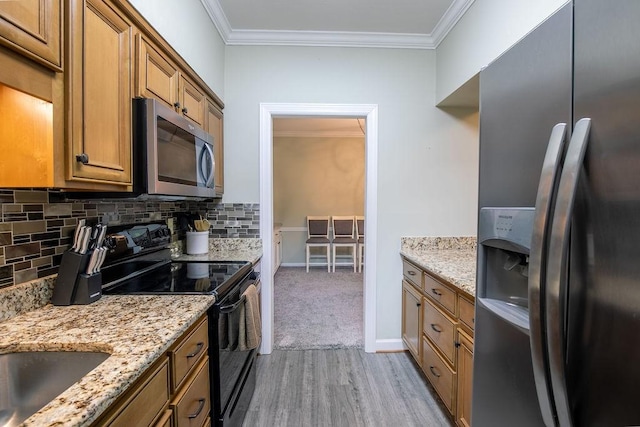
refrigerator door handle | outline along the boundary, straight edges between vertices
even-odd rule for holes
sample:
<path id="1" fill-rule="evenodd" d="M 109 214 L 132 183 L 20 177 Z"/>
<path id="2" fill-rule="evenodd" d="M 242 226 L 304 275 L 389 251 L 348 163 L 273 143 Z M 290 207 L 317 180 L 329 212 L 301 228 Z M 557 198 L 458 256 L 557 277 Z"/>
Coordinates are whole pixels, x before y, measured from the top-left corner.
<path id="1" fill-rule="evenodd" d="M 591 119 L 583 118 L 576 123 L 566 154 L 558 189 L 548 249 L 545 298 L 546 326 L 547 343 L 550 377 L 558 423 L 561 426 L 572 426 L 572 422 L 567 390 L 564 364 L 565 358 L 565 314 L 564 309 L 566 298 L 566 266 L 570 235 L 570 229 L 577 186 L 588 142 Z"/>
<path id="2" fill-rule="evenodd" d="M 550 386 L 547 374 L 548 370 L 546 352 L 543 311 L 544 307 L 540 294 L 545 290 L 542 282 L 544 266 L 543 262 L 549 227 L 552 204 L 555 194 L 566 137 L 566 123 L 558 123 L 553 128 L 549 140 L 543 164 L 537 193 L 533 223 L 529 264 L 528 294 L 529 304 L 529 324 L 531 352 L 534 376 L 539 405 L 544 423 L 550 427 L 555 424 Z"/>

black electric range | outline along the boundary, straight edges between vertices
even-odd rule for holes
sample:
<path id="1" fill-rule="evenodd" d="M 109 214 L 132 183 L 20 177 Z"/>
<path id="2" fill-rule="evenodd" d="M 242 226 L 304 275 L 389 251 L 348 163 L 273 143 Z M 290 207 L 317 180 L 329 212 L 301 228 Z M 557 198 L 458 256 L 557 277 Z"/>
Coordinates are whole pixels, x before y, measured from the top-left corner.
<path id="1" fill-rule="evenodd" d="M 209 369 L 211 393 L 211 417 L 213 425 L 220 427 L 241 426 L 253 394 L 256 382 L 256 365 L 257 349 L 241 349 L 234 335 L 239 333 L 239 325 L 243 315 L 244 293 L 251 284 L 260 289 L 259 275 L 253 270 L 253 263 L 241 261 L 194 262 L 171 259 L 169 249 L 165 248 L 140 255 L 133 255 L 123 260 L 115 260 L 102 269 L 103 295 L 198 295 L 207 294 L 216 296 L 216 301 L 208 311 L 209 359 Z"/>
<path id="2" fill-rule="evenodd" d="M 190 262 L 165 259 L 157 259 L 155 260 L 131 260 L 110 266 L 102 270 L 103 287 L 103 294 L 212 294 L 221 299 L 232 288 L 242 281 L 253 272 L 251 263 L 242 261 Z"/>

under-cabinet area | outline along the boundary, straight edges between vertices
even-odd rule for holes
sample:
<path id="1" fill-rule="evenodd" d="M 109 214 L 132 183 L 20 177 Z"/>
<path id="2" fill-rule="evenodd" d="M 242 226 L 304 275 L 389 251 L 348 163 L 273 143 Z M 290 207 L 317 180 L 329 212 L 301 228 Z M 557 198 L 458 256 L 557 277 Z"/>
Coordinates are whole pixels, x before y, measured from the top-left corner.
<path id="1" fill-rule="evenodd" d="M 470 426 L 473 359 L 474 312 L 475 296 L 450 283 L 440 276 L 403 258 L 402 301 L 402 338 L 410 353 L 437 393 L 447 410 L 455 419 L 457 426 Z"/>
<path id="2" fill-rule="evenodd" d="M 37 187 L 118 192 L 131 192 L 134 187 L 132 99 L 138 96 L 157 99 L 213 136 L 215 164 L 215 196 L 221 197 L 224 189 L 223 144 L 223 103 L 204 81 L 127 0 L 45 0 L 37 3 L 37 10 L 12 4 L 17 2 L 0 2 L 0 112 L 7 118 L 1 122 L 3 139 L 21 142 L 5 147 L 0 165 L 0 179 L 5 187 Z M 20 103 L 12 90 L 33 101 Z M 33 132 L 24 132 L 26 122 L 34 128 Z M 26 111 L 21 105 L 33 105 Z"/>

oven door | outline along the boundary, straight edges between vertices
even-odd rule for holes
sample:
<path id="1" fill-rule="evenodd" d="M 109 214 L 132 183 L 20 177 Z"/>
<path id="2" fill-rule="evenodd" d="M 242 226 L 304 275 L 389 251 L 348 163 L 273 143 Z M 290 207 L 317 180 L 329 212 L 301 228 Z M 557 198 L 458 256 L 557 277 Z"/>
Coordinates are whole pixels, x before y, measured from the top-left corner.
<path id="1" fill-rule="evenodd" d="M 214 388 L 218 388 L 217 395 L 220 400 L 214 402 L 215 417 L 219 420 L 229 419 L 233 412 L 233 418 L 243 420 L 246 409 L 242 409 L 250 400 L 253 393 L 255 378 L 251 379 L 250 375 L 255 376 L 255 368 L 253 364 L 258 350 L 241 350 L 239 343 L 240 322 L 245 320 L 240 316 L 244 313 L 243 309 L 245 301 L 242 294 L 250 284 L 256 284 L 257 280 L 253 278 L 247 278 L 243 283 L 232 290 L 221 300 L 214 305 L 214 311 L 213 315 L 216 320 L 216 329 L 214 333 L 217 344 L 218 354 L 214 356 L 215 371 L 213 380 Z"/>

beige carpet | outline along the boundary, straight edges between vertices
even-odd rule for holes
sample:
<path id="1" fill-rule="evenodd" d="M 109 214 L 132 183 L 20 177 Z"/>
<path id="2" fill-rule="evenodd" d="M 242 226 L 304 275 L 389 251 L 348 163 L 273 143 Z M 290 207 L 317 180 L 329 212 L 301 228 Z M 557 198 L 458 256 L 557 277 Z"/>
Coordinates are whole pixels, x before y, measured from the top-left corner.
<path id="1" fill-rule="evenodd" d="M 348 268 L 337 269 L 335 273 L 329 273 L 323 268 L 312 268 L 308 274 L 304 268 L 281 267 L 275 275 L 274 285 L 275 325 L 274 323 L 275 349 L 291 349 L 295 350 L 363 347 L 363 275 Z"/>

